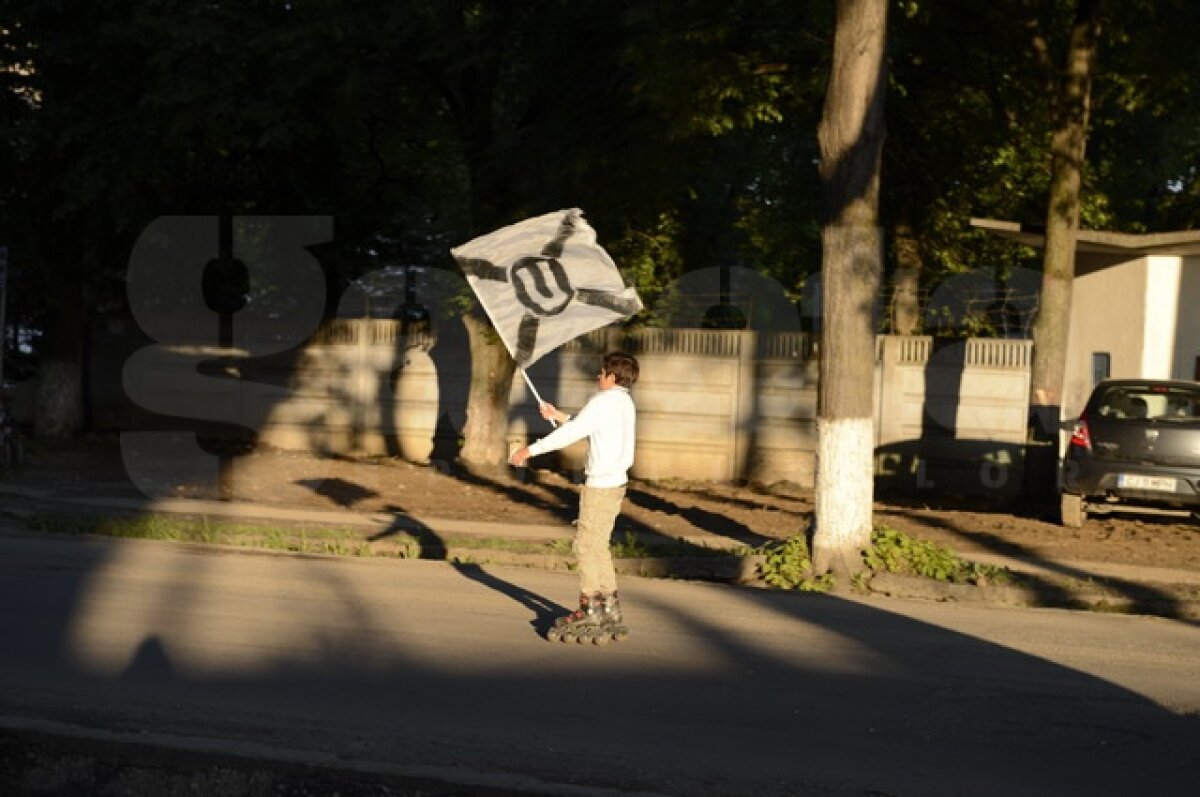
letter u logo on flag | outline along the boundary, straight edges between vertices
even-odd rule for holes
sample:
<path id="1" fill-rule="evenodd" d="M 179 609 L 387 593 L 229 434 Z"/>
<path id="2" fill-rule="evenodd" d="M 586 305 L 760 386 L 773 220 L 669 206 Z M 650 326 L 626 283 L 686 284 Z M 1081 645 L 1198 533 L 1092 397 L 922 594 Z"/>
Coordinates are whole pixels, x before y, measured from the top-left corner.
<path id="1" fill-rule="evenodd" d="M 533 218 L 479 237 L 451 251 L 495 328 L 520 368 L 524 369 L 555 348 L 594 329 L 628 318 L 642 309 L 642 303 L 633 288 L 626 286 L 613 260 L 596 241 L 596 236 L 579 209 L 568 209 Z"/>

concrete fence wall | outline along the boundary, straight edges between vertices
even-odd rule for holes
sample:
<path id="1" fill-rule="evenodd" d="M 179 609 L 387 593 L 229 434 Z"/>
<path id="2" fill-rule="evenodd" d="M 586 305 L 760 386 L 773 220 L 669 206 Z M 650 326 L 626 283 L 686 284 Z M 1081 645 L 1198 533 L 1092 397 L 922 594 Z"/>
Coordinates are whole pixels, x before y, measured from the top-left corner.
<path id="1" fill-rule="evenodd" d="M 161 429 L 165 415 L 233 423 L 253 431 L 261 442 L 281 448 L 339 454 L 397 455 L 416 461 L 452 459 L 464 424 L 471 363 L 465 333 L 405 334 L 400 322 L 378 319 L 342 319 L 329 322 L 301 349 L 266 357 L 230 356 L 214 361 L 210 352 L 196 379 L 198 355 L 191 351 L 150 366 L 126 367 L 127 354 L 146 344 L 115 332 L 97 343 L 93 360 L 93 426 L 122 429 L 147 428 L 151 408 Z M 639 408 L 639 454 L 633 475 L 647 479 L 786 481 L 813 485 L 818 372 L 813 342 L 806 333 L 682 329 L 625 331 L 608 328 L 577 339 L 534 364 L 528 375 L 541 397 L 569 411 L 580 406 L 594 389 L 600 354 L 618 347 L 638 355 L 643 375 L 633 392 Z M 879 342 L 874 393 L 877 407 L 878 467 L 883 484 L 905 489 L 938 489 L 947 485 L 941 469 L 993 491 L 999 477 L 979 476 L 985 469 L 1019 467 L 1027 407 L 1030 342 L 1006 340 L 966 340 L 935 349 L 931 337 L 883 337 Z M 509 436 L 514 444 L 550 431 L 521 377 L 512 386 Z M 581 445 L 563 453 L 565 467 L 579 467 Z M 123 397 L 132 384 L 140 408 Z M 147 406 L 146 395 L 157 396 L 155 406 Z"/>
<path id="2" fill-rule="evenodd" d="M 974 339 L 945 341 L 935 348 L 935 339 L 925 336 L 885 336 L 880 338 L 876 385 L 878 398 L 876 470 L 879 483 L 899 489 L 1011 495 L 1019 491 L 1026 435 L 1032 342 L 1027 340 Z"/>

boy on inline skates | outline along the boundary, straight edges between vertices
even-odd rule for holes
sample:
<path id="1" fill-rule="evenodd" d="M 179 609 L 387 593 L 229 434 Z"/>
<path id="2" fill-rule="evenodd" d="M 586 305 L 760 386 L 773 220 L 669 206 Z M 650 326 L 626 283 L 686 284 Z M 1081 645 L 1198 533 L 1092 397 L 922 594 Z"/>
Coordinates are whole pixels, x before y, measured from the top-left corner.
<path id="1" fill-rule="evenodd" d="M 522 468 L 531 457 L 561 449 L 585 437 L 589 442 L 585 466 L 585 483 L 581 490 L 578 521 L 573 547 L 580 579 L 579 609 L 557 620 L 546 636 L 552 641 L 591 641 L 598 644 L 627 636 L 628 630 L 623 624 L 609 542 L 626 491 L 627 473 L 634 460 L 636 421 L 636 409 L 629 392 L 639 375 L 639 364 L 634 356 L 621 352 L 605 354 L 598 376 L 598 389 L 574 418 L 548 402 L 540 405 L 541 416 L 560 424 L 558 428 L 533 444 L 513 452 L 509 463 Z"/>

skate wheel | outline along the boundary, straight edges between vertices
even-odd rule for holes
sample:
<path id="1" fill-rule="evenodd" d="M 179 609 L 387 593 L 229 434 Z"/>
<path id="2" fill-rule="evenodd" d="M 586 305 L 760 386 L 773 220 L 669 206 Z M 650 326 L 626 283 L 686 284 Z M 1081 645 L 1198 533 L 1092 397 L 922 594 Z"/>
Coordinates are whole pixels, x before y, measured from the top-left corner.
<path id="1" fill-rule="evenodd" d="M 596 645 L 600 646 L 605 645 L 610 641 L 610 635 L 606 632 L 600 632 L 592 637 L 592 642 Z"/>
<path id="2" fill-rule="evenodd" d="M 559 640 L 561 635 L 559 629 L 555 628 L 549 628 L 546 635 L 548 641 L 555 642 Z"/>
<path id="3" fill-rule="evenodd" d="M 561 641 L 565 643 L 570 643 L 576 641 L 576 635 L 570 632 L 563 632 L 560 637 Z"/>

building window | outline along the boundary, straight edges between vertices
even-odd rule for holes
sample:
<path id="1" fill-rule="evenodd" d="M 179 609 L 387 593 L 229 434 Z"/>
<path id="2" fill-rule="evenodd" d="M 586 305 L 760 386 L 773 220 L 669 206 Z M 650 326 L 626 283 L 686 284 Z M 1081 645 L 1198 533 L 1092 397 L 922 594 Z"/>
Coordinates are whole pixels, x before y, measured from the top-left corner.
<path id="1" fill-rule="evenodd" d="M 1200 356 L 1195 359 L 1194 371 L 1194 375 L 1193 379 L 1200 382 Z"/>
<path id="2" fill-rule="evenodd" d="M 1092 354 L 1092 378 L 1093 386 L 1102 380 L 1108 378 L 1111 374 L 1111 357 L 1109 353 L 1105 352 L 1096 352 Z M 1198 367 L 1200 367 L 1200 361 L 1198 361 Z"/>

